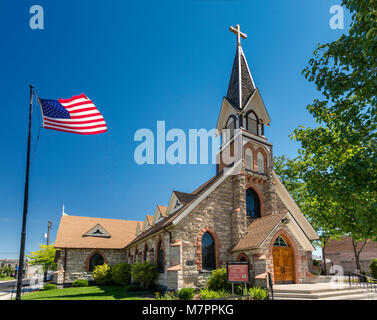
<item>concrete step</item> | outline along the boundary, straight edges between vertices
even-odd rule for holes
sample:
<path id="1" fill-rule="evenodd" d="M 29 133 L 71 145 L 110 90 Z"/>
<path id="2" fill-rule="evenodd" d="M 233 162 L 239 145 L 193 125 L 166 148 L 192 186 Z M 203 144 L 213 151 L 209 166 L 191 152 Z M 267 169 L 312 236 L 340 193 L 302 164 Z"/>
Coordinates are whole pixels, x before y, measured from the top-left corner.
<path id="1" fill-rule="evenodd" d="M 325 291 L 321 290 L 321 292 L 312 293 L 294 292 L 287 292 L 281 293 L 283 292 L 274 293 L 274 299 L 279 300 L 377 300 L 377 294 L 364 289 L 350 289 L 352 288 L 344 290 L 331 290 Z"/>

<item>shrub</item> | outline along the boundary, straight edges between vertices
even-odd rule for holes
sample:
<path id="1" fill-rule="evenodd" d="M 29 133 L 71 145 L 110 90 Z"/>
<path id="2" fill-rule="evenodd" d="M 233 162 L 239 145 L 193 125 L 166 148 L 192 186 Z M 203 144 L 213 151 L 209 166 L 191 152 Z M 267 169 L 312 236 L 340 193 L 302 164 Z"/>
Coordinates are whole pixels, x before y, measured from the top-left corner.
<path id="1" fill-rule="evenodd" d="M 125 263 L 120 263 L 112 266 L 111 269 L 111 278 L 112 280 L 115 284 L 125 286 L 130 284 L 131 280 L 131 265 L 127 263 L 123 262 Z"/>
<path id="2" fill-rule="evenodd" d="M 207 281 L 207 286 L 209 290 L 217 291 L 221 291 L 221 290 L 229 292 L 233 291 L 232 290 L 232 284 L 227 282 L 227 272 L 226 268 L 219 268 L 221 269 L 217 269 L 213 270 L 211 275 Z M 234 290 L 235 294 L 242 294 L 244 286 L 243 284 L 234 284 Z"/>
<path id="3" fill-rule="evenodd" d="M 87 280 L 81 279 L 77 279 L 79 280 L 75 280 L 72 284 L 72 287 L 87 287 L 89 286 L 89 282 Z"/>
<path id="4" fill-rule="evenodd" d="M 138 262 L 132 266 L 131 273 L 134 281 L 140 283 L 141 283 L 144 288 L 148 288 L 154 281 L 157 277 L 158 275 L 157 268 L 153 265 L 147 262 L 142 263 Z"/>
<path id="5" fill-rule="evenodd" d="M 370 262 L 369 268 L 371 272 L 371 276 L 375 279 L 377 279 L 377 258 L 373 258 L 375 259 L 372 259 L 371 264 Z"/>
<path id="6" fill-rule="evenodd" d="M 318 267 L 319 265 L 319 261 L 315 259 L 313 259 L 313 266 L 314 266 Z"/>
<path id="7" fill-rule="evenodd" d="M 54 284 L 44 284 L 43 288 L 40 290 L 43 290 L 44 291 L 57 289 L 57 286 Z"/>
<path id="8" fill-rule="evenodd" d="M 184 300 L 192 300 L 195 294 L 195 288 L 181 288 L 183 289 L 179 290 L 178 295 L 179 299 Z"/>
<path id="9" fill-rule="evenodd" d="M 111 280 L 111 269 L 109 265 L 105 264 L 101 265 L 99 265 L 95 266 L 95 267 L 92 274 L 95 281 L 97 285 L 105 285 L 110 284 Z"/>
<path id="10" fill-rule="evenodd" d="M 255 287 L 249 288 L 249 291 L 251 299 L 258 300 L 268 300 L 269 297 L 268 292 L 267 290 L 259 287 Z"/>
<path id="11" fill-rule="evenodd" d="M 200 290 L 200 299 L 203 300 L 212 299 L 229 297 L 231 294 L 228 292 L 224 290 L 214 291 L 216 290 L 211 290 L 208 288 L 204 288 Z"/>
<path id="12" fill-rule="evenodd" d="M 144 288 L 139 285 L 133 284 L 127 286 L 126 285 L 125 290 L 131 292 L 144 291 Z"/>
<path id="13" fill-rule="evenodd" d="M 155 299 L 158 300 L 176 300 L 178 299 L 176 295 L 172 292 L 165 292 L 165 294 L 163 295 L 160 294 L 160 292 L 155 292 Z"/>

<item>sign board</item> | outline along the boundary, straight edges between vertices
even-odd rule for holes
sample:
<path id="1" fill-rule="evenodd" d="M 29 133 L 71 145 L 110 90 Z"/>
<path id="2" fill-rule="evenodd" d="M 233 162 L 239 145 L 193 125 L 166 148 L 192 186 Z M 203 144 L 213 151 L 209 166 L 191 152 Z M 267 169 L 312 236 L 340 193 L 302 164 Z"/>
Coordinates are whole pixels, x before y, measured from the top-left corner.
<path id="1" fill-rule="evenodd" d="M 249 276 L 249 263 L 247 262 L 228 262 L 227 265 L 227 278 L 228 282 L 233 283 L 247 283 L 250 281 Z"/>

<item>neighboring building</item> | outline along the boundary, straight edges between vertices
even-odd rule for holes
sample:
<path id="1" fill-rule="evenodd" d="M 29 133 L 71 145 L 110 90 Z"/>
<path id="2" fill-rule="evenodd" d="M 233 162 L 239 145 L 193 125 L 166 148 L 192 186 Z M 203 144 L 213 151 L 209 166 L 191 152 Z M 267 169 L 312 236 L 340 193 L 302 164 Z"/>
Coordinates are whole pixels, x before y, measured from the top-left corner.
<path id="1" fill-rule="evenodd" d="M 273 160 L 272 145 L 264 135 L 264 127 L 270 123 L 270 118 L 259 91 L 255 85 L 239 40 L 227 93 L 223 100 L 217 124 L 217 128 L 223 137 L 219 157 L 229 152 L 233 155 L 238 146 L 243 146 L 240 162 L 236 160 L 227 166 L 221 158 L 217 167 L 215 176 L 190 193 L 173 191 L 167 207 L 158 205 L 153 215 L 147 215 L 144 222 L 65 216 L 61 220 L 55 246 L 61 249 L 58 257 L 59 271 L 56 281 L 70 282 L 79 278 L 91 278 L 90 272 L 96 264 L 107 263 L 146 261 L 156 264 L 159 274 L 156 284 L 164 288 L 173 289 L 204 286 L 213 269 L 223 266 L 229 261 L 246 261 L 250 263 L 253 281 L 258 285 L 266 285 L 267 273 L 271 273 L 274 283 L 302 283 L 309 277 L 308 270 L 314 248 L 310 241 L 318 239 L 318 235 L 295 203 L 273 170 Z M 234 29 L 240 39 L 239 29 Z"/>
<path id="2" fill-rule="evenodd" d="M 326 247 L 326 258 L 330 259 L 332 265 L 338 265 L 342 266 L 345 275 L 349 272 L 355 272 L 357 268 L 356 265 L 352 242 L 352 237 L 345 237 L 340 240 L 329 240 L 328 244 Z M 361 271 L 365 271 L 370 274 L 369 266 L 373 258 L 377 258 L 377 242 L 369 241 L 362 250 L 360 255 L 360 259 Z M 360 247 L 361 243 L 357 246 Z"/>
<path id="3" fill-rule="evenodd" d="M 11 267 L 14 271 L 13 277 L 14 276 L 16 275 L 16 271 L 18 268 L 19 263 L 19 259 L 0 259 L 0 267 L 4 267 L 7 266 Z M 23 271 L 24 277 L 28 277 L 29 267 L 30 269 L 29 261 L 30 260 L 26 259 L 24 261 L 24 269 Z"/>

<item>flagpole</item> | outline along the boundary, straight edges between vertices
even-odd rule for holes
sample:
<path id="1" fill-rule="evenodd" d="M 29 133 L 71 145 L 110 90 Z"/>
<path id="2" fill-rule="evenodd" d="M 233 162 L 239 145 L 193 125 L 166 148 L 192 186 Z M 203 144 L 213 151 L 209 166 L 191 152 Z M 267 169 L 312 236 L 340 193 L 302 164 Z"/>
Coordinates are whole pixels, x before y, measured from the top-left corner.
<path id="1" fill-rule="evenodd" d="M 22 228 L 20 249 L 19 264 L 18 272 L 16 300 L 20 300 L 21 298 L 22 280 L 23 276 L 24 262 L 25 244 L 26 232 L 26 221 L 28 209 L 29 180 L 30 164 L 30 156 L 31 138 L 32 116 L 32 104 L 33 86 L 34 85 L 30 84 L 30 91 L 29 114 L 28 137 L 27 149 L 26 170 L 25 185 L 24 196 L 23 213 Z"/>

